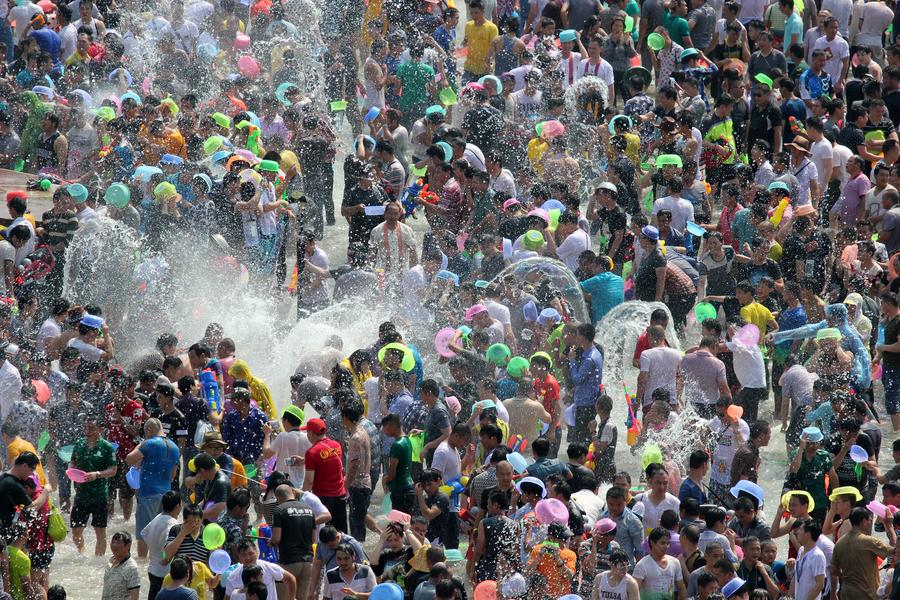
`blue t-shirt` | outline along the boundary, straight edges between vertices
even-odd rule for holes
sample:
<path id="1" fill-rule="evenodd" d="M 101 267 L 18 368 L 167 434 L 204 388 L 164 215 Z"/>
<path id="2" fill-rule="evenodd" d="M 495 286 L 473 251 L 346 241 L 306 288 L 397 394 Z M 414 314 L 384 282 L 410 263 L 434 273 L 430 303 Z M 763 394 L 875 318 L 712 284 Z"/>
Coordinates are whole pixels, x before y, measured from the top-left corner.
<path id="1" fill-rule="evenodd" d="M 698 504 L 706 504 L 708 501 L 706 494 L 699 485 L 689 478 L 683 479 L 683 481 L 679 490 L 679 501 L 683 503 L 687 498 L 693 498 L 697 500 Z"/>
<path id="2" fill-rule="evenodd" d="M 182 586 L 174 589 L 164 589 L 159 592 L 156 597 L 159 600 L 197 600 L 198 597 L 197 592 L 193 589 Z"/>
<path id="3" fill-rule="evenodd" d="M 783 51 L 787 56 L 791 41 L 793 35 L 797 34 L 797 41 L 796 43 L 803 44 L 804 34 L 802 18 L 795 12 L 785 21 L 784 32 Z"/>
<path id="4" fill-rule="evenodd" d="M 140 496 L 145 497 L 164 494 L 172 488 L 172 470 L 178 463 L 180 459 L 180 451 L 178 447 L 172 440 L 161 436 L 157 436 L 146 440 L 141 444 L 140 449 L 143 459 L 141 466 L 140 489 Z"/>
<path id="5" fill-rule="evenodd" d="M 593 322 L 598 324 L 612 308 L 624 302 L 624 280 L 613 272 L 604 272 L 590 278 L 580 284 L 583 291 L 591 295 L 591 309 Z"/>

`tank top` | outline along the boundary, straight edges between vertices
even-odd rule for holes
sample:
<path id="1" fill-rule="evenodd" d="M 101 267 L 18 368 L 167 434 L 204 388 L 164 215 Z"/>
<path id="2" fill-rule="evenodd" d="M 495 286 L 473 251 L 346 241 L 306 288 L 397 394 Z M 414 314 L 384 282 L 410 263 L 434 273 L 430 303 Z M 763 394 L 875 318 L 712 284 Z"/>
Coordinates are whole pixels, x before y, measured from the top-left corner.
<path id="1" fill-rule="evenodd" d="M 623 577 L 619 584 L 613 587 L 609 581 L 610 575 L 608 571 L 601 574 L 599 587 L 600 597 L 604 600 L 627 600 L 627 577 Z"/>
<path id="2" fill-rule="evenodd" d="M 57 171 L 59 170 L 59 162 L 54 150 L 55 141 L 61 136 L 58 131 L 53 133 L 50 137 L 43 139 L 43 135 L 40 139 L 36 151 L 36 161 L 39 169 L 48 168 Z"/>
<path id="3" fill-rule="evenodd" d="M 513 53 L 513 49 L 516 37 L 504 35 L 502 48 L 495 57 L 495 74 L 499 76 L 504 73 L 510 71 L 518 66 L 518 60 Z"/>

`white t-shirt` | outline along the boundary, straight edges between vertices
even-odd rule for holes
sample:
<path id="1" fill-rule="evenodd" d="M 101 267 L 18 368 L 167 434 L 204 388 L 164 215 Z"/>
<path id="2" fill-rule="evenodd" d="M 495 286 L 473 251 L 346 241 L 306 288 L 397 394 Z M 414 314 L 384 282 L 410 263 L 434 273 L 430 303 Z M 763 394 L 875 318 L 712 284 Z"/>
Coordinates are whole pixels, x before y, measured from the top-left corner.
<path id="1" fill-rule="evenodd" d="M 263 576 L 263 581 L 267 587 L 268 597 L 273 598 L 277 598 L 277 590 L 276 583 L 281 582 L 284 578 L 284 571 L 279 565 L 262 560 L 258 560 L 257 565 L 262 568 Z M 240 565 L 229 575 L 226 585 L 226 596 L 230 596 L 231 600 L 245 600 L 246 596 L 243 591 L 243 585 L 241 576 L 244 565 Z"/>
<path id="2" fill-rule="evenodd" d="M 726 347 L 732 351 L 734 365 L 734 369 L 739 381 L 744 388 L 766 388 L 765 367 L 763 357 L 758 345 L 754 345 L 749 347 L 735 342 L 726 342 Z"/>
<path id="3" fill-rule="evenodd" d="M 434 453 L 431 468 L 439 471 L 442 475 L 444 482 L 448 482 L 460 477 L 462 473 L 461 468 L 461 462 L 459 454 L 455 449 L 451 447 L 447 441 L 444 441 L 439 444 Z"/>
<path id="4" fill-rule="evenodd" d="M 505 333 L 503 325 L 500 321 L 494 320 L 491 325 L 484 329 L 485 332 L 488 336 L 490 344 L 501 343 L 505 343 Z"/>
<path id="5" fill-rule="evenodd" d="M 827 561 L 824 552 L 816 546 L 808 552 L 802 549 L 798 553 L 796 561 L 794 576 L 795 584 L 795 594 L 797 598 L 807 598 L 816 585 L 816 578 L 819 576 L 825 576 L 827 572 Z"/>
<path id="6" fill-rule="evenodd" d="M 327 303 L 329 299 L 329 292 L 327 286 L 327 278 L 318 278 L 318 285 L 304 293 L 301 297 L 303 304 L 309 305 L 321 303 Z M 328 257 L 323 249 L 317 246 L 313 252 L 312 256 L 306 257 L 311 264 L 320 269 L 329 270 L 329 264 Z"/>
<path id="7" fill-rule="evenodd" d="M 886 29 L 891 23 L 893 19 L 893 11 L 883 3 L 877 2 L 871 2 L 864 5 L 861 10 L 862 24 L 859 32 L 855 40 L 856 44 L 863 45 L 882 46 L 882 37 Z"/>
<path id="8" fill-rule="evenodd" d="M 20 248 L 15 251 L 15 262 L 16 266 L 21 266 L 25 258 L 29 255 L 34 252 L 36 245 L 37 237 L 35 233 L 34 226 L 28 220 L 23 217 L 18 217 L 11 222 L 8 229 L 10 230 L 15 227 L 20 226 L 26 226 L 32 234 L 28 241 Z"/>
<path id="9" fill-rule="evenodd" d="M 589 489 L 584 489 L 572 494 L 571 498 L 574 503 L 582 510 L 585 521 L 585 525 L 588 529 L 592 529 L 595 523 L 600 519 L 604 509 L 605 504 L 602 498 Z"/>
<path id="10" fill-rule="evenodd" d="M 504 305 L 491 300 L 482 300 L 482 304 L 487 308 L 488 313 L 491 317 L 505 326 L 507 325 L 511 325 L 511 317 L 509 308 Z"/>
<path id="11" fill-rule="evenodd" d="M 100 360 L 102 356 L 103 350 L 91 344 L 86 343 L 78 337 L 70 339 L 66 346 L 78 349 L 83 360 L 95 362 Z"/>
<path id="12" fill-rule="evenodd" d="M 819 10 L 826 10 L 830 11 L 832 16 L 838 21 L 838 30 L 841 35 L 846 36 L 849 31 L 849 23 L 853 5 L 852 0 L 822 0 Z"/>
<path id="13" fill-rule="evenodd" d="M 35 4 L 30 1 L 20 6 L 15 6 L 8 11 L 7 20 L 13 27 L 14 38 L 17 46 L 31 29 L 27 27 L 33 17 L 38 14 L 43 14 L 43 11 Z"/>
<path id="14" fill-rule="evenodd" d="M 418 294 L 428 287 L 430 279 L 424 269 L 422 265 L 416 265 L 408 270 L 403 277 L 403 286 L 404 302 L 409 319 L 414 322 L 426 323 L 430 321 L 430 316 L 429 311 L 422 306 L 422 302 Z"/>
<path id="15" fill-rule="evenodd" d="M 881 203 L 882 198 L 885 192 L 889 190 L 897 191 L 892 185 L 888 184 L 884 189 L 879 192 L 873 186 L 867 193 L 865 199 L 867 213 L 868 217 L 879 216 L 885 212 Z"/>
<path id="16" fill-rule="evenodd" d="M 72 22 L 70 23 L 60 30 L 59 33 L 61 43 L 59 57 L 61 62 L 63 62 L 75 52 L 77 45 L 77 30 Z"/>
<path id="17" fill-rule="evenodd" d="M 514 177 L 508 169 L 502 168 L 499 176 L 492 181 L 491 188 L 496 192 L 501 192 L 510 196 L 510 198 L 515 198 L 517 194 L 516 186 Z"/>
<path id="18" fill-rule="evenodd" d="M 567 89 L 580 79 L 580 64 L 583 56 L 578 52 L 571 52 L 568 59 L 560 55 L 560 61 L 559 68 L 563 74 L 563 90 Z"/>
<path id="19" fill-rule="evenodd" d="M 48 342 L 52 339 L 61 335 L 62 329 L 58 322 L 52 317 L 48 317 L 42 324 L 38 333 L 36 341 L 36 349 L 41 352 L 45 350 Z"/>
<path id="20" fill-rule="evenodd" d="M 645 493 L 639 494 L 636 498 L 644 506 L 644 512 L 642 521 L 645 531 L 655 528 L 659 525 L 662 513 L 668 510 L 672 510 L 677 514 L 680 508 L 680 502 L 679 498 L 667 492 L 662 501 L 658 504 L 654 505 L 649 498 L 649 493 Z"/>
<path id="21" fill-rule="evenodd" d="M 530 96 L 526 94 L 524 89 L 512 93 L 511 97 L 516 102 L 517 117 L 521 120 L 525 120 L 536 121 L 542 113 L 542 92 L 537 89 L 534 95 Z"/>
<path id="22" fill-rule="evenodd" d="M 816 168 L 820 192 L 824 191 L 831 177 L 831 171 L 825 169 L 825 161 L 833 161 L 833 146 L 827 139 L 823 138 L 817 142 L 813 143 L 811 147 L 811 159 Z"/>
<path id="23" fill-rule="evenodd" d="M 167 542 L 167 538 L 170 528 L 178 523 L 176 518 L 162 512 L 152 519 L 141 532 L 141 537 L 148 547 L 148 556 L 157 558 L 148 560 L 148 572 L 157 577 L 165 577 L 169 572 L 169 565 L 162 562 L 163 550 Z"/>
<path id="24" fill-rule="evenodd" d="M 718 43 L 723 44 L 726 36 L 726 25 L 727 27 L 726 19 L 722 18 L 719 18 L 716 23 L 715 31 L 718 37 Z M 743 24 L 740 20 L 736 20 L 736 21 L 740 27 L 740 35 L 739 39 L 742 39 L 745 34 L 745 28 Z"/>
<path id="25" fill-rule="evenodd" d="M 839 170 L 841 185 L 842 190 L 849 179 L 849 175 L 845 168 L 850 157 L 854 155 L 854 153 L 851 149 L 839 144 L 835 144 L 833 147 L 833 167 Z"/>
<path id="26" fill-rule="evenodd" d="M 797 201 L 797 206 L 811 204 L 810 191 L 810 182 L 819 180 L 819 174 L 815 162 L 805 160 L 792 171 L 798 181 L 800 188 L 799 197 Z"/>
<path id="27" fill-rule="evenodd" d="M 525 85 L 525 75 L 532 70 L 536 71 L 540 75 L 542 75 L 542 71 L 533 65 L 523 65 L 510 70 L 509 73 L 514 77 L 514 91 L 517 92 L 523 89 Z"/>
<path id="28" fill-rule="evenodd" d="M 733 458 L 738 446 L 732 427 L 724 424 L 718 416 L 709 421 L 709 427 L 718 438 L 718 442 L 713 452 L 712 462 L 710 474 L 711 480 L 721 484 L 731 484 L 731 469 Z M 749 441 L 749 426 L 742 418 L 739 422 L 738 429 L 744 442 Z"/>
<path id="29" fill-rule="evenodd" d="M 741 8 L 739 18 L 742 24 L 746 24 L 753 20 L 757 20 L 764 21 L 764 12 L 769 3 L 767 0 L 743 0 L 740 2 Z M 721 43 L 725 38 L 720 38 Z"/>
<path id="30" fill-rule="evenodd" d="M 680 352 L 672 348 L 664 347 L 657 347 L 642 351 L 640 358 L 640 372 L 648 374 L 649 378 L 645 387 L 642 402 L 644 406 L 651 404 L 653 391 L 659 388 L 664 388 L 670 391 L 673 404 L 677 400 L 676 387 L 676 377 L 680 368 L 682 357 Z"/>
<path id="31" fill-rule="evenodd" d="M 600 63 L 595 64 L 591 64 L 589 59 L 583 59 L 579 65 L 579 78 L 589 76 L 598 77 L 608 85 L 614 84 L 614 74 L 611 64 L 601 57 Z"/>
<path id="32" fill-rule="evenodd" d="M 16 254 L 16 250 L 12 244 L 3 238 L 0 242 L 0 265 L 5 265 L 6 262 L 15 263 Z M 5 277 L 0 277 L 0 293 L 4 296 L 8 296 L 8 291 L 6 288 L 6 282 Z"/>
<path id="33" fill-rule="evenodd" d="M 305 456 L 306 451 L 313 446 L 305 432 L 298 430 L 280 433 L 272 442 L 270 448 L 277 453 L 277 470 L 288 473 L 293 486 L 298 488 L 302 487 L 305 475 L 305 468 L 304 464 L 290 465 L 288 463 L 291 456 Z"/>
<path id="34" fill-rule="evenodd" d="M 651 555 L 647 555 L 636 564 L 632 576 L 638 581 L 642 596 L 646 593 L 646 597 L 673 598 L 677 589 L 676 582 L 683 577 L 679 561 L 670 556 L 664 557 L 665 567 L 660 566 Z"/>
<path id="35" fill-rule="evenodd" d="M 849 57 L 849 45 L 840 35 L 836 35 L 834 39 L 829 42 L 825 35 L 818 39 L 814 45 L 814 50 L 818 49 L 825 50 L 827 59 L 824 67 L 824 71 L 829 74 L 834 84 L 841 80 L 842 64 L 842 60 Z"/>
<path id="36" fill-rule="evenodd" d="M 557 254 L 560 260 L 573 272 L 577 270 L 578 266 L 578 259 L 582 252 L 591 249 L 591 243 L 590 236 L 580 228 L 576 228 L 557 248 Z"/>
<path id="37" fill-rule="evenodd" d="M 690 201 L 679 197 L 666 196 L 656 200 L 654 204 L 653 211 L 654 216 L 658 214 L 661 210 L 666 210 L 672 213 L 671 227 L 680 231 L 684 231 L 687 222 L 694 222 L 694 208 Z"/>

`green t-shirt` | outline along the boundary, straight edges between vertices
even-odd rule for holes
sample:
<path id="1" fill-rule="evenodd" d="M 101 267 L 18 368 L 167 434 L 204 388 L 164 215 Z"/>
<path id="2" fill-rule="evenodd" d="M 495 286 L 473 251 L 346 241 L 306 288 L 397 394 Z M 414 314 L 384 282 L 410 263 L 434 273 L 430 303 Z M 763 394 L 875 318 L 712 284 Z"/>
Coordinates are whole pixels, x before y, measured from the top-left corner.
<path id="1" fill-rule="evenodd" d="M 77 468 L 86 472 L 100 472 L 116 465 L 115 455 L 112 445 L 107 440 L 100 438 L 93 448 L 88 448 L 86 437 L 82 437 L 75 443 L 72 456 L 72 461 Z M 76 490 L 76 501 L 91 504 L 108 502 L 108 480 L 100 478 L 94 481 L 78 484 Z"/>
<path id="2" fill-rule="evenodd" d="M 636 0 L 629 0 L 629 1 L 624 10 L 627 15 L 630 16 L 636 20 L 640 17 L 640 6 Z M 635 26 L 631 33 L 634 43 L 638 42 L 639 27 Z"/>
<path id="3" fill-rule="evenodd" d="M 10 579 L 8 591 L 14 600 L 26 600 L 26 595 L 23 583 L 23 579 L 29 578 L 31 569 L 31 560 L 25 552 L 11 545 L 7 548 L 9 557 L 8 564 Z"/>
<path id="4" fill-rule="evenodd" d="M 402 84 L 402 93 L 399 103 L 400 108 L 404 110 L 427 103 L 429 98 L 427 86 L 434 79 L 435 73 L 432 67 L 423 63 L 411 61 L 400 65 L 396 73 Z"/>
<path id="5" fill-rule="evenodd" d="M 816 507 L 828 507 L 830 503 L 825 490 L 825 477 L 833 467 L 832 457 L 826 450 L 818 449 L 811 461 L 807 461 L 805 456 L 801 458 L 801 463 L 796 475 L 798 489 L 806 490 L 812 497 Z M 790 461 L 792 461 L 799 450 L 790 453 Z"/>
<path id="6" fill-rule="evenodd" d="M 412 448 L 408 436 L 404 436 L 392 443 L 390 450 L 389 458 L 398 460 L 395 478 L 388 485 L 389 491 L 393 493 L 401 493 L 413 487 L 413 482 L 411 474 L 412 456 Z"/>
<path id="7" fill-rule="evenodd" d="M 690 36 L 690 28 L 687 20 L 681 17 L 673 16 L 669 11 L 665 11 L 664 15 L 663 24 L 667 29 L 672 40 L 681 45 L 685 36 Z"/>

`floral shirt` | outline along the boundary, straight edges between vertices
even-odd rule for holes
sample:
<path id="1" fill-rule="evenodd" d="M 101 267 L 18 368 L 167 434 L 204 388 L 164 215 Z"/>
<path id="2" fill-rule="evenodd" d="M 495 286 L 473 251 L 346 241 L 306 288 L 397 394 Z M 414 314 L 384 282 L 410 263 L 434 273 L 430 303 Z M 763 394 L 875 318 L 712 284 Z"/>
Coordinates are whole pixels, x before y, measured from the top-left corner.
<path id="1" fill-rule="evenodd" d="M 678 65 L 683 47 L 678 44 L 673 42 L 669 50 L 664 49 L 659 52 L 657 56 L 660 64 L 659 73 L 656 81 L 666 83 L 675 71 Z"/>
<path id="2" fill-rule="evenodd" d="M 222 422 L 222 434 L 225 441 L 229 444 L 231 454 L 245 465 L 253 463 L 258 459 L 262 451 L 263 439 L 263 426 L 267 421 L 265 414 L 257 408 L 250 407 L 247 418 L 243 419 L 238 411 L 227 413 Z"/>

